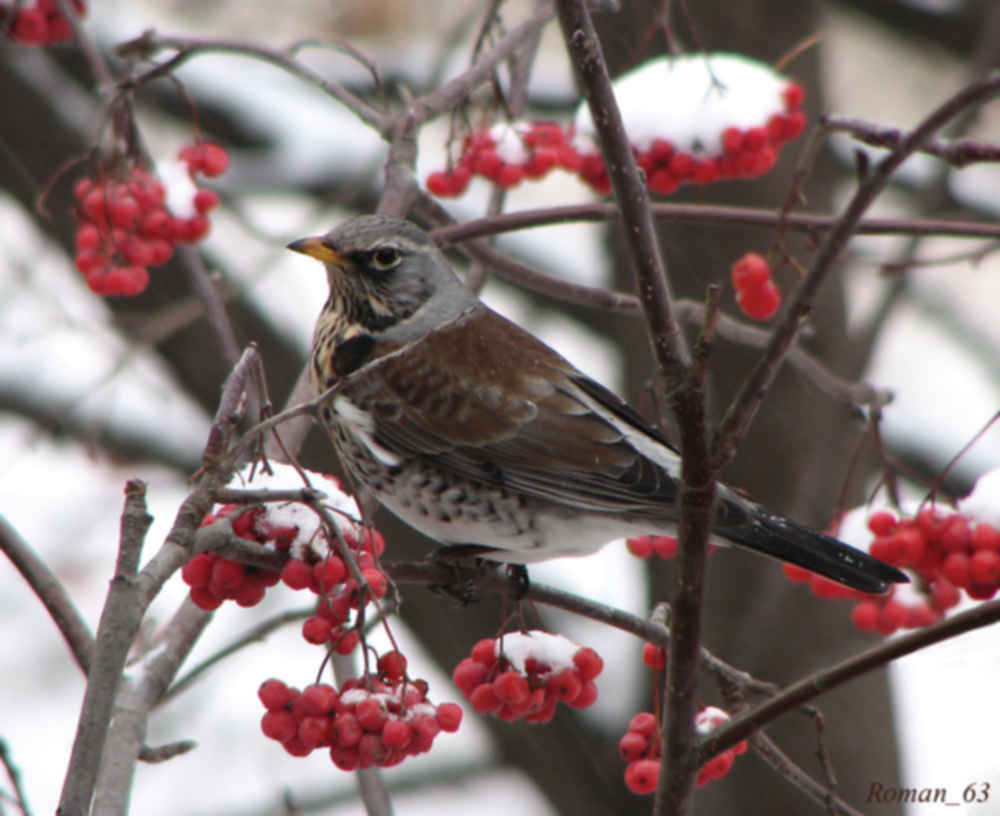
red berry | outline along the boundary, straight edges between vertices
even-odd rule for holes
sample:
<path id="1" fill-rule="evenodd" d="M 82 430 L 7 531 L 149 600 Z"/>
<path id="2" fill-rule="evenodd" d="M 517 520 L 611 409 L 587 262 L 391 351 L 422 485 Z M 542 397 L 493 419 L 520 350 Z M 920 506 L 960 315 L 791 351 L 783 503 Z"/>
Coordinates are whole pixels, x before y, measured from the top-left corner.
<path id="1" fill-rule="evenodd" d="M 766 260 L 761 254 L 754 252 L 748 252 L 731 265 L 731 277 L 734 288 L 739 292 L 748 289 L 757 289 L 771 280 L 771 270 Z"/>
<path id="2" fill-rule="evenodd" d="M 225 172 L 229 164 L 229 158 L 225 149 L 218 145 L 213 143 L 203 143 L 199 145 L 200 149 L 200 169 L 203 174 L 210 177 L 215 177 L 220 175 Z"/>
<path id="3" fill-rule="evenodd" d="M 957 587 L 966 588 L 970 587 L 970 560 L 969 556 L 961 552 L 952 552 L 947 555 L 943 561 L 940 568 L 941 574 Z"/>
<path id="4" fill-rule="evenodd" d="M 972 532 L 968 520 L 960 514 L 953 514 L 940 526 L 940 531 L 936 537 L 942 550 L 946 552 L 967 552 L 972 546 Z"/>
<path id="5" fill-rule="evenodd" d="M 693 168 L 693 180 L 699 184 L 710 184 L 716 181 L 719 177 L 719 170 L 717 162 L 713 159 L 697 160 Z"/>
<path id="6" fill-rule="evenodd" d="M 338 654 L 345 655 L 350 654 L 358 644 L 360 637 L 356 630 L 352 630 L 347 632 L 339 639 L 335 645 L 335 650 Z"/>
<path id="7" fill-rule="evenodd" d="M 731 127 L 724 130 L 722 136 L 722 144 L 724 152 L 728 154 L 737 154 L 744 149 L 744 134 L 739 128 Z"/>
<path id="8" fill-rule="evenodd" d="M 900 628 L 903 624 L 907 616 L 906 608 L 899 602 L 890 600 L 885 603 L 879 612 L 877 628 L 879 632 L 886 635 L 891 634 Z"/>
<path id="9" fill-rule="evenodd" d="M 639 558 L 649 558 L 652 554 L 653 550 L 652 545 L 652 536 L 646 535 L 627 539 L 626 544 L 627 548 L 632 555 Z"/>
<path id="10" fill-rule="evenodd" d="M 266 588 L 265 579 L 259 574 L 251 574 L 246 577 L 244 581 L 236 591 L 234 598 L 238 606 L 245 608 L 253 607 L 262 601 L 266 593 Z"/>
<path id="11" fill-rule="evenodd" d="M 433 195 L 440 197 L 445 197 L 453 195 L 452 191 L 450 175 L 445 172 L 438 171 L 429 174 L 425 183 L 428 191 Z"/>
<path id="12" fill-rule="evenodd" d="M 644 643 L 642 651 L 642 659 L 647 666 L 654 670 L 663 670 L 666 665 L 666 652 L 662 646 L 658 646 L 652 643 Z"/>
<path id="13" fill-rule="evenodd" d="M 632 792 L 641 795 L 647 795 L 655 792 L 657 786 L 660 767 L 660 763 L 656 760 L 648 759 L 640 759 L 628 764 L 625 773 L 625 784 Z"/>
<path id="14" fill-rule="evenodd" d="M 469 702 L 477 712 L 482 714 L 495 712 L 500 709 L 502 702 L 497 696 L 491 684 L 484 682 L 475 688 L 468 696 Z"/>
<path id="15" fill-rule="evenodd" d="M 664 195 L 670 195 L 678 189 L 679 185 L 678 179 L 666 168 L 659 168 L 650 173 L 647 179 L 647 185 L 652 192 Z"/>
<path id="16" fill-rule="evenodd" d="M 798 108 L 803 104 L 805 93 L 803 86 L 796 83 L 789 83 L 781 93 L 787 109 L 793 110 Z"/>
<path id="17" fill-rule="evenodd" d="M 749 318 L 757 320 L 768 320 L 778 311 L 781 301 L 781 293 L 772 281 L 768 281 L 761 286 L 753 289 L 745 289 L 739 293 L 738 302 L 740 307 Z"/>
<path id="18" fill-rule="evenodd" d="M 637 732 L 648 738 L 658 731 L 658 723 L 655 716 L 651 713 L 647 712 L 641 712 L 635 715 L 629 723 L 628 730 Z"/>
<path id="19" fill-rule="evenodd" d="M 915 566 L 922 561 L 925 551 L 925 543 L 923 535 L 916 526 L 906 526 L 898 529 L 892 535 L 899 554 L 899 564 L 906 566 Z"/>
<path id="20" fill-rule="evenodd" d="M 497 661 L 497 642 L 493 639 L 482 639 L 476 643 L 471 652 L 471 658 L 489 667 L 490 667 Z"/>
<path id="21" fill-rule="evenodd" d="M 692 174 L 694 161 L 691 155 L 678 152 L 671 157 L 668 163 L 668 168 L 671 174 L 677 179 L 682 181 L 690 178 Z"/>
<path id="22" fill-rule="evenodd" d="M 223 599 L 217 597 L 205 587 L 195 587 L 190 590 L 190 597 L 193 603 L 200 608 L 206 611 L 212 611 L 218 608 L 223 603 Z"/>
<path id="23" fill-rule="evenodd" d="M 1000 551 L 1000 531 L 988 524 L 980 522 L 971 532 L 971 545 L 974 550 L 985 550 Z"/>
<path id="24" fill-rule="evenodd" d="M 655 164 L 667 164 L 675 152 L 675 146 L 669 141 L 661 138 L 653 139 L 649 152 L 649 156 Z"/>
<path id="25" fill-rule="evenodd" d="M 337 745 L 344 747 L 351 747 L 357 744 L 363 734 L 363 730 L 354 713 L 350 712 L 344 712 L 337 715 L 333 720 L 331 731 L 331 740 Z"/>
<path id="26" fill-rule="evenodd" d="M 648 746 L 648 741 L 646 737 L 636 732 L 628 731 L 621 739 L 619 743 L 619 752 L 622 758 L 626 762 L 632 762 L 643 757 Z"/>
<path id="27" fill-rule="evenodd" d="M 291 702 L 294 696 L 294 692 L 284 683 L 280 680 L 272 678 L 262 683 L 258 690 L 258 697 L 267 709 L 272 710 L 284 709 L 285 705 Z"/>
<path id="28" fill-rule="evenodd" d="M 997 587 L 1000 583 L 1000 553 L 990 549 L 980 549 L 973 552 L 969 562 L 969 571 L 971 583 L 979 586 L 984 589 L 988 587 Z"/>
<path id="29" fill-rule="evenodd" d="M 330 639 L 332 625 L 330 621 L 323 617 L 315 615 L 305 620 L 302 627 L 302 633 L 303 637 L 307 642 L 318 645 L 325 643 Z"/>
<path id="30" fill-rule="evenodd" d="M 189 587 L 202 587 L 207 585 L 211 577 L 213 565 L 218 556 L 208 553 L 200 553 L 184 564 L 181 570 L 181 578 Z"/>
<path id="31" fill-rule="evenodd" d="M 786 114 L 784 122 L 784 130 L 783 135 L 785 140 L 791 140 L 800 135 L 805 128 L 806 124 L 806 119 L 804 114 L 800 111 L 793 111 Z"/>
<path id="32" fill-rule="evenodd" d="M 139 232 L 143 237 L 164 239 L 170 237 L 171 233 L 171 226 L 172 218 L 164 209 L 156 209 L 146 213 L 139 228 Z"/>
<path id="33" fill-rule="evenodd" d="M 879 611 L 878 604 L 874 601 L 860 601 L 851 611 L 851 620 L 855 627 L 862 631 L 876 631 L 878 627 Z"/>
<path id="34" fill-rule="evenodd" d="M 454 703 L 442 703 L 437 707 L 436 716 L 436 720 L 441 729 L 447 732 L 452 733 L 458 730 L 463 714 L 462 708 L 458 705 Z"/>
<path id="35" fill-rule="evenodd" d="M 767 142 L 767 135 L 765 128 L 756 127 L 748 130 L 743 134 L 743 150 L 754 152 L 760 151 L 764 147 Z"/>
<path id="36" fill-rule="evenodd" d="M 287 586 L 294 590 L 299 590 L 304 589 L 310 586 L 312 575 L 312 571 L 308 565 L 300 559 L 293 558 L 288 560 L 282 568 L 281 579 Z"/>
<path id="37" fill-rule="evenodd" d="M 298 724 L 293 714 L 289 711 L 283 710 L 269 710 L 261 718 L 261 731 L 270 738 L 285 743 L 297 734 Z"/>
<path id="38" fill-rule="evenodd" d="M 942 576 L 938 578 L 931 583 L 931 599 L 934 606 L 937 610 L 942 611 L 952 608 L 960 602 L 960 593 L 957 587 L 946 578 Z"/>
<path id="39" fill-rule="evenodd" d="M 388 590 L 388 582 L 386 577 L 381 571 L 376 568 L 367 568 L 362 570 L 362 575 L 368 584 L 372 593 L 376 598 L 380 598 L 384 597 Z"/>
<path id="40" fill-rule="evenodd" d="M 298 722 L 297 736 L 299 740 L 306 748 L 313 749 L 329 742 L 329 721 L 327 717 L 308 716 Z"/>
<path id="41" fill-rule="evenodd" d="M 652 536 L 652 544 L 654 552 L 662 558 L 672 558 L 676 556 L 678 549 L 678 543 L 677 538 L 670 536 Z"/>
<path id="42" fill-rule="evenodd" d="M 314 565 L 313 572 L 322 592 L 329 592 L 347 579 L 348 570 L 340 556 L 333 555 Z"/>
<path id="43" fill-rule="evenodd" d="M 454 669 L 452 679 L 467 698 L 478 685 L 484 682 L 489 670 L 486 665 L 472 658 L 465 658 Z"/>
<path id="44" fill-rule="evenodd" d="M 514 670 L 509 670 L 502 673 L 495 678 L 492 685 L 495 695 L 502 701 L 506 703 L 519 704 L 527 700 L 531 692 L 527 679 L 521 673 Z"/>
<path id="45" fill-rule="evenodd" d="M 409 744 L 413 736 L 413 729 L 406 721 L 392 719 L 385 722 L 381 732 L 382 742 L 387 746 L 393 748 L 404 748 Z"/>
<path id="46" fill-rule="evenodd" d="M 381 675 L 389 680 L 400 680 L 405 674 L 407 663 L 406 657 L 398 651 L 390 651 L 379 657 L 378 664 L 378 670 Z"/>
<path id="47" fill-rule="evenodd" d="M 804 582 L 809 581 L 813 574 L 810 571 L 796 565 L 785 563 L 781 566 L 786 577 L 793 582 Z"/>
<path id="48" fill-rule="evenodd" d="M 75 238 L 75 243 L 77 251 L 92 250 L 97 250 L 101 244 L 101 237 L 100 232 L 97 226 L 91 223 L 80 224 L 77 230 Z"/>
<path id="49" fill-rule="evenodd" d="M 153 250 L 150 243 L 134 235 L 130 235 L 125 241 L 123 246 L 120 247 L 121 252 L 130 264 L 144 267 L 150 265 L 154 258 Z"/>
<path id="50" fill-rule="evenodd" d="M 81 203 L 81 208 L 86 217 L 92 221 L 102 224 L 106 221 L 107 208 L 103 186 L 96 186 L 89 191 Z"/>
<path id="51" fill-rule="evenodd" d="M 107 207 L 109 217 L 113 225 L 128 230 L 133 228 L 140 216 L 141 212 L 139 204 L 130 194 L 117 194 L 110 197 Z"/>
<path id="52" fill-rule="evenodd" d="M 471 177 L 471 172 L 465 165 L 459 164 L 453 170 L 450 177 L 451 195 L 456 196 L 463 194 L 467 188 Z"/>
<path id="53" fill-rule="evenodd" d="M 579 673 L 581 680 L 585 681 L 591 680 L 600 674 L 603 669 L 604 663 L 602 659 L 594 649 L 587 647 L 582 647 L 574 653 L 573 662 Z"/>
<path id="54" fill-rule="evenodd" d="M 355 714 L 358 722 L 364 730 L 371 732 L 380 732 L 387 720 L 387 715 L 380 702 L 376 698 L 368 697 L 357 704 Z"/>
<path id="55" fill-rule="evenodd" d="M 207 189 L 199 189 L 195 194 L 193 201 L 195 209 L 200 213 L 205 213 L 219 205 L 220 199 L 218 195 L 215 191 Z"/>
<path id="56" fill-rule="evenodd" d="M 243 564 L 220 557 L 213 565 L 209 585 L 212 592 L 219 598 L 229 597 L 243 583 L 246 573 Z"/>
<path id="57" fill-rule="evenodd" d="M 873 513 L 868 520 L 868 528 L 877 536 L 885 536 L 891 534 L 895 529 L 898 523 L 893 513 L 884 510 Z"/>
<path id="58" fill-rule="evenodd" d="M 576 696 L 566 701 L 573 708 L 580 709 L 588 707 L 596 701 L 598 696 L 598 690 L 596 685 L 591 679 L 582 684 L 580 690 Z"/>
<path id="59" fill-rule="evenodd" d="M 514 186 L 520 183 L 524 176 L 524 170 L 520 165 L 512 164 L 503 164 L 498 173 L 495 180 L 497 185 L 506 189 Z"/>
<path id="60" fill-rule="evenodd" d="M 74 185 L 73 190 L 74 197 L 81 203 L 88 193 L 93 189 L 94 185 L 93 181 L 90 178 L 84 177 L 77 180 Z"/>
<path id="61" fill-rule="evenodd" d="M 50 39 L 49 25 L 43 12 L 34 6 L 22 9 L 15 19 L 10 31 L 10 36 L 16 41 L 32 45 L 43 45 L 48 43 Z"/>

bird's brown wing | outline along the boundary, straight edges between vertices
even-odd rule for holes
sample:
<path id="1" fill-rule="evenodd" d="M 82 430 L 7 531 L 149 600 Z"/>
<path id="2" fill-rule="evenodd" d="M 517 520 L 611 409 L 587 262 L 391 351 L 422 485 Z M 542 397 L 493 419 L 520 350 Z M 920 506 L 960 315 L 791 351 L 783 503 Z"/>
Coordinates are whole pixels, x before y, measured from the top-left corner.
<path id="1" fill-rule="evenodd" d="M 554 351 L 523 330 L 483 306 L 477 309 L 400 350 L 378 349 L 375 358 L 344 381 L 341 394 L 374 419 L 374 441 L 401 458 L 420 456 L 454 476 L 511 489 L 571 507 L 609 512 L 628 512 L 663 519 L 677 492 L 668 469 L 640 454 L 626 436 L 641 435 L 673 457 L 668 443 L 607 389 L 585 377 Z"/>

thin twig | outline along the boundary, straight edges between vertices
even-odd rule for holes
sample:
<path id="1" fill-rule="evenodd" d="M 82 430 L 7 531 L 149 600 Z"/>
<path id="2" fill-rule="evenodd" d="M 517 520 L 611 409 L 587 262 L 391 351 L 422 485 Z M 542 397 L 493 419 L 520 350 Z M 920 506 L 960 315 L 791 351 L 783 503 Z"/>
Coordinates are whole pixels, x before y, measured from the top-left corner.
<path id="1" fill-rule="evenodd" d="M 974 140 L 935 140 L 928 141 L 918 148 L 917 152 L 934 156 L 954 167 L 963 167 L 973 163 L 1000 161 L 1000 145 L 991 144 Z M 822 124 L 830 130 L 847 132 L 855 139 L 866 144 L 884 148 L 897 149 L 903 142 L 908 133 L 899 129 L 886 127 L 854 118 L 831 115 L 826 115 L 821 118 Z"/>
<path id="2" fill-rule="evenodd" d="M 10 749 L 5 739 L 0 736 L 0 762 L 5 770 L 15 796 L 15 802 L 21 812 L 22 816 L 31 816 L 32 812 L 28 803 L 27 797 L 22 785 L 21 775 L 11 756 Z"/>
<path id="3" fill-rule="evenodd" d="M 67 644 L 74 658 L 84 675 L 88 673 L 94 646 L 94 638 L 87 624 L 60 582 L 46 564 L 21 537 L 15 528 L 0 513 L 0 548 L 22 575 L 26 582 L 46 608 Z"/>

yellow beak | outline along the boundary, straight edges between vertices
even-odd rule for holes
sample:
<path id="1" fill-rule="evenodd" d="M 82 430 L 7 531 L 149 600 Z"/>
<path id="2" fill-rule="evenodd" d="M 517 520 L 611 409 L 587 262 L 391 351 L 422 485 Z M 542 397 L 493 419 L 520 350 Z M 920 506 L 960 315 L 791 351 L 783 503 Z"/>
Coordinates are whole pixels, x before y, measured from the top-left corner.
<path id="1" fill-rule="evenodd" d="M 288 244 L 286 248 L 304 254 L 324 262 L 340 265 L 345 260 L 343 256 L 335 250 L 321 237 L 307 237 Z"/>

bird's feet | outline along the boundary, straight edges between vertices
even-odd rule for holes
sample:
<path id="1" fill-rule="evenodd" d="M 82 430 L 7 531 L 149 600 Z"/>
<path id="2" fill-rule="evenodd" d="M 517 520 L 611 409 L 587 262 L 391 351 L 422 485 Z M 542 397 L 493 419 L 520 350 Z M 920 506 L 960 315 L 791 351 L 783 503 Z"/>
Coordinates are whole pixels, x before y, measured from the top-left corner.
<path id="1" fill-rule="evenodd" d="M 479 599 L 481 586 L 498 564 L 481 556 L 492 551 L 489 547 L 471 545 L 453 545 L 441 547 L 430 556 L 431 560 L 448 571 L 450 577 L 445 582 L 430 584 L 429 589 L 438 594 L 466 605 Z M 529 579 L 526 567 L 521 564 L 506 564 L 506 574 L 510 584 L 509 594 L 515 602 L 520 601 L 528 591 Z"/>

